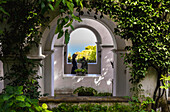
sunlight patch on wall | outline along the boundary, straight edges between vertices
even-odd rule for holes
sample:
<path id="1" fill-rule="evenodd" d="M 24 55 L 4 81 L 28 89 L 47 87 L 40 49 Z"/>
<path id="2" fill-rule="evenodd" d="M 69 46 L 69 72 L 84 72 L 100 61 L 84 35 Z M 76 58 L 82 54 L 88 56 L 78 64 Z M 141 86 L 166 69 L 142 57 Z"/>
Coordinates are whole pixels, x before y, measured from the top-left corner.
<path id="1" fill-rule="evenodd" d="M 108 79 L 110 80 L 107 80 L 107 85 L 111 85 L 112 83 L 112 79 Z"/>
<path id="2" fill-rule="evenodd" d="M 101 82 L 101 81 L 105 78 L 101 76 L 97 79 L 96 77 L 94 80 L 95 85 L 98 86 L 99 86 Z"/>

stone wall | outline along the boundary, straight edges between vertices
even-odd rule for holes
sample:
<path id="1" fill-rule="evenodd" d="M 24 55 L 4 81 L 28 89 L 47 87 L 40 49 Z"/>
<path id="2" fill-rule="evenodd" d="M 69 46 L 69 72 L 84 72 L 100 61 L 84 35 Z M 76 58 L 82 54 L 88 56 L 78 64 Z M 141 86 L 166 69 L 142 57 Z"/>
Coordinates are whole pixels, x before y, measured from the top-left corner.
<path id="1" fill-rule="evenodd" d="M 82 96 L 83 97 L 71 96 L 62 96 L 60 97 L 43 97 L 39 99 L 39 101 L 40 105 L 44 103 L 46 103 L 50 109 L 51 109 L 58 106 L 59 104 L 64 103 L 79 104 L 96 104 L 105 105 L 109 106 L 114 104 L 115 103 L 119 103 L 127 105 L 128 103 L 128 99 L 121 97 L 92 97 L 94 96 L 90 97 Z"/>

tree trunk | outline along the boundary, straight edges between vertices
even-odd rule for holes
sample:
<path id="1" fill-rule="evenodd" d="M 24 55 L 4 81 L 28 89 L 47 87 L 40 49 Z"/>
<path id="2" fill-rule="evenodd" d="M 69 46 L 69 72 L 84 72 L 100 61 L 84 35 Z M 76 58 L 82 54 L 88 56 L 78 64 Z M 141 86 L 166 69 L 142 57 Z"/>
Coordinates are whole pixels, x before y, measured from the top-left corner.
<path id="1" fill-rule="evenodd" d="M 157 84 L 154 92 L 153 99 L 155 102 L 155 104 L 152 104 L 152 109 L 154 109 L 156 111 L 157 108 L 161 107 L 162 112 L 169 112 L 169 110 L 167 100 L 166 93 L 165 89 L 161 89 L 160 86 L 163 85 L 164 87 L 163 81 L 160 80 L 161 78 L 162 71 L 161 73 L 159 70 L 157 80 Z"/>

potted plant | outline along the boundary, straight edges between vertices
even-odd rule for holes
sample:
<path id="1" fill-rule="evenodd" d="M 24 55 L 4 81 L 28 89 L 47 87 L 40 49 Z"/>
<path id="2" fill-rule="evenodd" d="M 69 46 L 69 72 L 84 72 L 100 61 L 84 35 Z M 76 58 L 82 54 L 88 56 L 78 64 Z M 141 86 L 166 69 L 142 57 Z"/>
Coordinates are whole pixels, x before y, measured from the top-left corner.
<path id="1" fill-rule="evenodd" d="M 76 69 L 75 71 L 77 76 L 85 76 L 87 72 L 87 70 L 85 69 Z"/>

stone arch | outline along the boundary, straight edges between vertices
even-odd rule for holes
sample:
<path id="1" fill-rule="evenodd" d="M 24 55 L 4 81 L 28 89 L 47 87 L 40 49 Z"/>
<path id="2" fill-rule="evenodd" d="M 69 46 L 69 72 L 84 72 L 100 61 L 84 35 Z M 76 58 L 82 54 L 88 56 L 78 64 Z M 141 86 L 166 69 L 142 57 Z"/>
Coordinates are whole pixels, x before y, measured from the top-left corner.
<path id="1" fill-rule="evenodd" d="M 113 81 L 113 86 L 109 87 L 113 90 L 110 91 L 113 91 L 113 95 L 115 96 L 118 94 L 121 96 L 129 94 L 128 90 L 127 81 L 123 84 L 121 83 L 120 79 L 123 79 L 119 77 L 123 76 L 124 81 L 129 79 L 127 78 L 129 77 L 122 75 L 118 77 L 117 72 L 121 69 L 120 65 L 123 65 L 116 61 L 120 59 L 120 55 L 117 54 L 119 53 L 126 52 L 124 51 L 123 50 L 126 45 L 126 41 L 125 41 L 118 36 L 114 35 L 114 29 L 117 25 L 112 21 L 106 17 L 102 19 L 96 20 L 93 18 L 93 14 L 89 15 L 87 14 L 83 14 L 85 15 L 81 17 L 84 20 L 89 20 L 94 22 L 98 22 L 98 24 L 102 25 L 106 29 L 108 33 L 110 38 L 108 40 L 108 35 L 104 36 L 104 34 L 101 34 L 101 31 L 97 31 L 94 24 L 89 24 L 88 25 L 86 21 L 84 25 L 82 21 L 79 23 L 75 21 L 73 22 L 73 26 L 76 28 L 85 27 L 93 31 L 100 41 L 100 47 L 103 49 L 109 49 L 102 53 L 104 54 L 107 53 L 112 50 L 112 55 L 107 55 L 112 57 L 114 65 L 114 67 L 111 71 L 111 75 L 114 76 L 105 82 L 109 81 L 112 83 L 111 79 L 115 79 Z M 58 39 L 57 41 L 57 35 L 54 35 L 55 29 L 57 25 L 57 21 L 58 17 L 56 17 L 50 24 L 50 29 L 48 28 L 47 27 L 43 33 L 43 37 L 41 41 L 42 48 L 42 52 L 46 55 L 46 57 L 44 61 L 44 83 L 45 81 L 44 88 L 44 92 L 49 94 L 53 96 L 54 94 L 54 88 L 55 82 L 53 81 L 59 77 L 55 76 L 54 73 L 55 56 L 54 57 L 55 52 L 59 51 L 57 56 L 63 58 L 56 63 L 62 63 L 63 63 L 64 47 L 65 46 L 64 42 L 64 38 Z M 93 80 L 90 81 L 99 82 L 99 84 L 103 77 L 100 77 L 103 75 L 91 79 Z M 57 69 L 63 70 L 65 64 L 61 64 L 59 68 Z M 63 76 L 61 75 L 65 73 L 61 70 L 58 75 Z M 122 86 L 122 88 L 123 90 L 118 89 L 117 90 L 118 86 Z M 105 62 L 104 58 L 101 59 L 104 59 L 100 62 L 104 65 L 103 63 Z M 81 78 L 77 78 L 76 81 L 80 80 L 81 82 Z M 124 68 L 126 73 L 123 74 L 128 74 L 124 66 Z M 69 32 L 72 32 L 71 28 L 70 30 L 69 28 Z M 104 70 L 103 73 L 100 74 L 105 74 Z M 103 68 L 104 67 L 101 67 L 101 71 Z M 122 60 L 121 58 L 121 62 L 122 64 Z M 107 71 L 107 67 L 106 65 L 106 69 Z M 69 82 L 68 85 L 70 85 Z M 124 86 L 126 86 L 127 87 L 123 87 Z"/>

